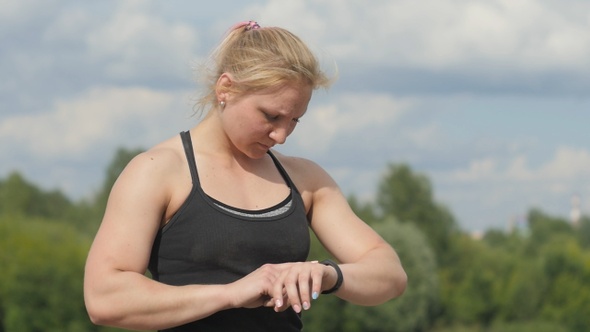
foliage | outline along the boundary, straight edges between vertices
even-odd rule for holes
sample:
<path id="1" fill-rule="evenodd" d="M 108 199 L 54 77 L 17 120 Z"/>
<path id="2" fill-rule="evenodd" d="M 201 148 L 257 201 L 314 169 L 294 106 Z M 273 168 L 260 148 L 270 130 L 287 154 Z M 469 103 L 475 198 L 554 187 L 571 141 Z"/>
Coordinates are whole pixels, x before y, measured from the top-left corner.
<path id="1" fill-rule="evenodd" d="M 384 217 L 393 216 L 402 222 L 410 222 L 414 224 L 425 234 L 441 265 L 446 263 L 445 253 L 449 250 L 449 238 L 458 231 L 455 219 L 449 210 L 443 205 L 435 201 L 430 181 L 425 175 L 413 172 L 409 166 L 404 164 L 390 164 L 385 176 L 379 184 L 377 199 L 377 205 Z"/>
<path id="2" fill-rule="evenodd" d="M 406 291 L 402 297 L 374 307 L 357 306 L 340 300 L 336 297 L 324 295 L 311 305 L 313 309 L 303 314 L 305 328 L 311 331 L 340 332 L 368 331 L 366 332 L 426 331 L 431 322 L 432 314 L 438 303 L 438 284 L 436 276 L 436 265 L 434 255 L 421 231 L 412 224 L 400 223 L 392 218 L 376 223 L 375 228 L 396 250 L 404 263 L 405 270 L 411 281 Z M 321 260 L 329 257 L 315 237 L 309 259 Z"/>
<path id="3" fill-rule="evenodd" d="M 389 165 L 380 185 L 375 202 L 361 203 L 352 196 L 349 202 L 358 215 L 381 234 L 397 251 L 409 277 L 408 288 L 403 296 L 376 307 L 355 306 L 329 295 L 322 295 L 302 317 L 308 331 L 399 331 L 470 332 L 587 331 L 590 327 L 590 218 L 583 216 L 576 228 L 564 218 L 548 215 L 538 208 L 531 209 L 527 217 L 527 227 L 510 232 L 489 229 L 480 241 L 459 230 L 450 211 L 434 200 L 432 188 L 427 176 L 413 172 L 408 165 Z M 120 150 L 116 154 L 106 173 L 103 185 L 93 199 L 75 202 L 56 190 L 42 190 L 15 172 L 0 181 L 0 267 L 0 332 L 27 331 L 119 331 L 115 329 L 95 326 L 90 323 L 84 308 L 82 292 L 83 265 L 88 248 L 104 209 L 110 188 L 124 167 L 140 150 Z M 330 257 L 313 234 L 310 258 L 320 260 Z"/>
<path id="4" fill-rule="evenodd" d="M 392 217 L 375 226 L 375 228 L 383 237 L 389 243 L 394 247 L 403 262 L 404 268 L 408 276 L 409 284 L 403 296 L 399 298 L 375 307 L 363 307 L 348 305 L 345 311 L 348 325 L 355 327 L 343 331 L 403 332 L 416 331 L 426 331 L 432 323 L 432 314 L 437 308 L 439 300 L 439 287 L 436 272 L 437 268 L 434 254 L 422 232 L 413 224 L 396 222 Z"/>
<path id="5" fill-rule="evenodd" d="M 10 219 L 5 217 L 0 220 L 0 230 L 2 246 L 7 249 L 0 252 L 0 261 L 5 268 L 0 276 L 0 299 L 4 314 L 3 323 L 6 331 L 89 331 L 93 328 L 87 319 L 82 298 L 82 272 L 89 241 L 83 237 L 74 229 L 66 224 L 41 220 Z"/>

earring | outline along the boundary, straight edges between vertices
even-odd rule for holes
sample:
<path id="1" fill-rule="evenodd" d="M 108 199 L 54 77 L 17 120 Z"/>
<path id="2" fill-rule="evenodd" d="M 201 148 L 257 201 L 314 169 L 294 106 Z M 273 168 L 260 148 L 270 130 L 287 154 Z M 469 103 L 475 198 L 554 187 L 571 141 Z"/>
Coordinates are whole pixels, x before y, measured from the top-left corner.
<path id="1" fill-rule="evenodd" d="M 225 101 L 220 101 L 219 104 L 221 108 L 224 108 L 225 106 Z"/>

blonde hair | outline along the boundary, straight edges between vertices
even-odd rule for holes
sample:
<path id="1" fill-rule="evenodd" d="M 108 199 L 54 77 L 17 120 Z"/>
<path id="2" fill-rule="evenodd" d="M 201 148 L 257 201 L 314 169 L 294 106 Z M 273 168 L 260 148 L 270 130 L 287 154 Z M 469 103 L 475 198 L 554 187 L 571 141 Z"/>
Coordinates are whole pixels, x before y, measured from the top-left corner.
<path id="1" fill-rule="evenodd" d="M 218 103 L 216 92 L 218 79 L 224 73 L 232 74 L 233 84 L 229 87 L 224 87 L 225 92 L 233 93 L 239 96 L 251 92 L 291 82 L 303 82 L 308 84 L 314 89 L 330 87 L 331 81 L 321 69 L 318 60 L 302 40 L 290 32 L 282 28 L 274 27 L 268 27 L 260 28 L 256 22 L 250 21 L 237 24 L 229 32 L 225 38 L 212 54 L 205 69 L 205 90 L 196 103 L 196 111 L 200 112 L 210 107 L 217 107 Z"/>

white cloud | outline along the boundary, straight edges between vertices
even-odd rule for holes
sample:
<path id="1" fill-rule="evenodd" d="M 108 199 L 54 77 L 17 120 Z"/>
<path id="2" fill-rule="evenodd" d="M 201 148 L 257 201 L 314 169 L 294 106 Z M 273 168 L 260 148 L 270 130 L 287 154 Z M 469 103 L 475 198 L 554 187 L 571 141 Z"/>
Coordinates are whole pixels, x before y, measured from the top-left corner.
<path id="1" fill-rule="evenodd" d="M 503 162 L 504 158 L 488 157 L 472 161 L 464 168 L 446 172 L 436 172 L 434 177 L 439 195 L 452 203 L 455 209 L 467 220 L 463 220 L 463 225 L 474 229 L 485 228 L 505 222 L 514 215 L 524 214 L 532 207 L 542 208 L 545 212 L 565 216 L 569 213 L 570 206 L 569 201 L 573 194 L 579 194 L 584 199 L 588 200 L 590 196 L 590 149 L 567 146 L 561 146 L 546 160 L 537 165 L 529 161 L 527 155 L 522 154 L 516 155 L 507 162 Z M 485 220 L 485 224 L 476 224 L 478 220 Z M 583 206 L 584 213 L 588 213 L 587 206 Z"/>
<path id="2" fill-rule="evenodd" d="M 530 165 L 525 155 L 516 155 L 504 168 L 498 158 L 490 157 L 471 161 L 467 168 L 453 171 L 450 175 L 450 180 L 454 181 L 469 182 L 479 181 L 484 182 L 495 181 L 549 183 L 560 182 L 569 182 L 576 179 L 585 178 L 590 179 L 590 151 L 580 148 L 562 146 L 557 149 L 551 159 L 537 167 Z M 557 188 L 560 186 L 552 186 Z"/>
<path id="3" fill-rule="evenodd" d="M 379 94 L 362 93 L 358 94 L 351 94 L 334 98 L 332 103 L 318 106 L 308 110 L 293 135 L 293 139 L 288 143 L 295 144 L 309 152 L 324 153 L 337 138 L 344 136 L 352 136 L 362 134 L 371 135 L 377 132 L 390 137 L 390 132 L 400 117 L 411 104 L 408 100 L 398 100 L 389 95 Z"/>
<path id="4" fill-rule="evenodd" d="M 0 126 L 0 149 L 5 150 L 2 154 L 9 154 L 16 147 L 41 158 L 57 159 L 68 156 L 85 155 L 98 146 L 124 144 L 130 140 L 135 143 L 153 142 L 155 138 L 160 138 L 164 135 L 173 135 L 165 130 L 181 123 L 182 110 L 187 110 L 188 105 L 185 98 L 188 93 L 171 93 L 141 88 L 126 88 L 104 87 L 95 88 L 72 100 L 63 100 L 56 103 L 51 111 L 29 115 L 14 116 L 4 119 Z"/>
<path id="5" fill-rule="evenodd" d="M 559 148 L 556 152 L 553 160 L 546 164 L 538 170 L 539 178 L 542 178 L 556 180 L 565 180 L 569 181 L 580 178 L 586 178 L 590 180 L 590 151 L 587 150 L 564 146 Z"/>
<path id="6" fill-rule="evenodd" d="M 176 22 L 167 22 L 162 17 L 154 16 L 145 9 L 148 3 L 133 1 L 122 2 L 109 20 L 96 27 L 85 36 L 89 57 L 98 62 L 106 61 L 106 71 L 112 78 L 149 77 L 155 74 L 166 75 L 174 74 L 189 78 L 188 66 L 195 55 L 196 46 L 199 40 L 197 32 L 192 25 Z M 66 27 L 70 24 L 62 24 Z"/>
<path id="7" fill-rule="evenodd" d="M 498 177 L 497 171 L 497 166 L 496 161 L 492 158 L 484 158 L 486 159 L 475 160 L 471 161 L 467 169 L 457 170 L 452 173 L 452 178 L 453 180 L 466 182 L 488 180 L 493 179 Z"/>
<path id="8" fill-rule="evenodd" d="M 511 70 L 590 69 L 590 34 L 589 3 L 571 1 L 566 4 L 550 1 L 543 2 L 531 0 L 516 1 L 508 0 L 479 1 L 463 0 L 440 0 L 421 2 L 406 0 L 392 1 L 388 0 L 372 1 L 370 6 L 362 0 L 351 1 L 326 0 L 281 3 L 270 1 L 264 6 L 251 7 L 248 11 L 266 20 L 262 24 L 285 26 L 305 39 L 328 50 L 340 60 L 370 63 L 399 67 L 411 66 L 430 69 L 474 67 L 486 64 Z"/>
<path id="9" fill-rule="evenodd" d="M 38 19 L 47 15 L 47 13 L 52 11 L 59 3 L 59 1 L 53 0 L 40 1 L 36 0 L 22 0 L 18 1 L 4 0 L 0 0 L 0 19 L 0 27 L 15 25 L 21 25 Z"/>

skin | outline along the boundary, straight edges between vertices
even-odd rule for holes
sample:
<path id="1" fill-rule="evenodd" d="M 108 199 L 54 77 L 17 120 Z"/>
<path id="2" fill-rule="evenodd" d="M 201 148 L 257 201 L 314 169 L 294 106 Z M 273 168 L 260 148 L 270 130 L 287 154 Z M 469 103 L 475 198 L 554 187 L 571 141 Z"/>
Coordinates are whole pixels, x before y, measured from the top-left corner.
<path id="1" fill-rule="evenodd" d="M 264 265 L 238 281 L 225 285 L 203 285 L 169 286 L 145 277 L 152 244 L 158 229 L 166 224 L 183 203 L 191 189 L 193 183 L 179 136 L 175 136 L 139 155 L 128 164 L 113 187 L 101 225 L 89 253 L 85 271 L 84 288 L 85 302 L 90 318 L 95 324 L 108 325 L 131 329 L 160 329 L 179 325 L 206 317 L 218 311 L 230 308 L 268 306 L 279 312 L 291 307 L 297 312 L 310 309 L 313 298 L 336 283 L 337 276 L 334 268 L 315 262 L 302 262 Z M 306 111 L 313 89 L 304 83 L 296 82 L 240 96 L 225 92 L 234 83 L 230 74 L 222 74 L 217 84 L 217 97 L 227 105 L 213 109 L 203 121 L 190 131 L 194 141 L 208 144 L 195 144 L 194 148 L 202 190 L 216 199 L 237 208 L 255 210 L 274 206 L 288 196 L 289 189 L 266 152 L 275 145 L 284 143 Z M 354 214 L 335 182 L 320 166 L 306 159 L 285 156 L 273 150 L 301 193 L 312 229 L 325 247 L 339 262 L 345 282 L 335 294 L 342 299 L 361 305 L 377 305 L 402 294 L 405 289 L 407 278 L 396 253 L 382 238 Z"/>

